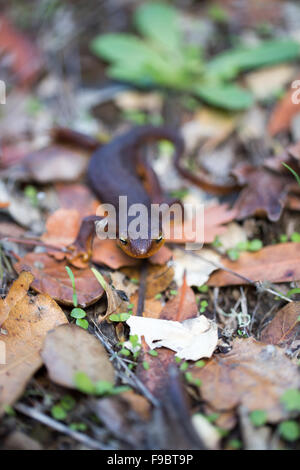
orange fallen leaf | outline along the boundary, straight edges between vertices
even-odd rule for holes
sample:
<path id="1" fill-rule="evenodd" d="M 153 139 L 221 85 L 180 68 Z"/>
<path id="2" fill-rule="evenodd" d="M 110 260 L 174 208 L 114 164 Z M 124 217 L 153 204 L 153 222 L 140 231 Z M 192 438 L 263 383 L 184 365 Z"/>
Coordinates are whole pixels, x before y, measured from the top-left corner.
<path id="1" fill-rule="evenodd" d="M 72 243 L 76 237 L 80 226 L 81 220 L 79 212 L 75 209 L 58 209 L 52 214 L 48 217 L 46 224 L 46 232 L 40 238 L 46 243 L 60 247 L 65 247 Z"/>
<path id="2" fill-rule="evenodd" d="M 28 86 L 36 79 L 42 67 L 42 60 L 41 55 L 35 44 L 31 42 L 28 38 L 18 31 L 16 29 L 4 16 L 0 16 L 0 36 L 1 52 L 8 55 L 10 59 L 11 67 L 21 85 Z"/>
<path id="3" fill-rule="evenodd" d="M 51 380 L 60 385 L 71 388 L 76 388 L 74 380 L 74 375 L 78 372 L 84 372 L 94 383 L 101 380 L 107 381 L 113 384 L 115 379 L 114 369 L 106 351 L 104 347 L 98 339 L 83 329 L 72 324 L 62 325 L 48 333 L 45 339 L 41 355 L 44 363 L 46 366 Z"/>
<path id="4" fill-rule="evenodd" d="M 221 204 L 219 205 L 209 206 L 204 209 L 204 224 L 203 243 L 209 243 L 213 242 L 216 236 L 220 235 L 226 231 L 226 226 L 224 225 L 235 219 L 237 212 L 235 209 L 229 209 L 227 204 Z M 171 236 L 167 241 L 171 243 L 182 243 L 193 242 L 196 238 L 189 238 L 184 235 L 184 233 L 191 233 L 195 232 L 195 220 L 191 219 L 186 219 L 184 223 L 183 234 L 180 238 L 176 237 L 177 226 L 178 230 L 177 234 L 181 232 L 181 221 L 179 227 L 178 226 L 178 222 L 175 221 L 174 225 L 171 229 Z"/>
<path id="5" fill-rule="evenodd" d="M 150 299 L 154 297 L 168 288 L 172 281 L 174 277 L 174 271 L 172 267 L 167 265 L 149 265 L 147 269 L 146 290 L 146 299 Z M 126 275 L 131 279 L 140 279 L 140 269 L 133 267 L 126 267 L 122 268 L 122 272 Z"/>
<path id="6" fill-rule="evenodd" d="M 100 202 L 96 200 L 93 194 L 88 187 L 82 184 L 77 183 L 71 184 L 67 184 L 57 183 L 55 186 L 57 193 L 61 209 L 75 209 L 79 212 L 81 219 L 89 215 L 96 214 L 97 209 L 100 203 Z"/>
<path id="7" fill-rule="evenodd" d="M 19 279 L 19 283 L 15 283 L 6 299 L 8 303 L 12 302 L 9 314 L 2 327 L 8 333 L 5 335 L 1 335 L 1 341 L 4 342 L 6 351 L 6 364 L 0 366 L 0 414 L 3 413 L 5 405 L 10 405 L 14 403 L 22 393 L 28 381 L 39 367 L 41 367 L 42 363 L 40 352 L 44 339 L 48 331 L 63 323 L 68 323 L 64 313 L 54 300 L 48 294 L 42 294 L 32 297 L 25 292 L 26 287 L 30 278 L 30 273 L 23 273 Z M 27 283 L 25 287 L 25 280 Z"/>
<path id="8" fill-rule="evenodd" d="M 293 102 L 292 97 L 296 90 L 289 87 L 288 90 L 284 96 L 275 107 L 271 114 L 271 116 L 268 125 L 268 131 L 271 136 L 274 136 L 280 132 L 289 130 L 293 117 L 300 112 L 300 103 L 297 104 Z"/>
<path id="9" fill-rule="evenodd" d="M 261 341 L 270 344 L 274 344 L 282 346 L 290 346 L 295 339 L 299 337 L 300 327 L 299 316 L 300 318 L 300 302 L 295 301 L 287 304 L 283 308 L 279 310 L 271 321 L 263 330 L 261 334 Z"/>
<path id="10" fill-rule="evenodd" d="M 73 291 L 71 281 L 65 268 L 68 266 L 67 261 L 58 261 L 44 253 L 29 253 L 14 265 L 17 272 L 28 270 L 33 274 L 35 278 L 32 284 L 32 288 L 38 292 L 48 294 L 54 299 L 66 305 L 73 305 Z M 82 269 L 72 268 L 75 279 L 75 285 L 78 299 L 78 303 L 82 308 L 94 303 L 102 297 L 104 291 L 89 268 Z"/>
<path id="11" fill-rule="evenodd" d="M 275 283 L 285 282 L 289 282 L 300 279 L 300 243 L 291 243 L 282 243 L 275 245 L 271 245 L 263 248 L 259 251 L 254 253 L 242 253 L 237 261 L 231 261 L 225 257 L 220 261 L 224 267 L 233 271 L 239 275 L 254 281 L 267 281 Z M 239 277 L 227 271 L 221 269 L 212 274 L 207 284 L 211 286 L 222 286 L 247 284 L 247 280 Z"/>
<path id="12" fill-rule="evenodd" d="M 7 295 L 4 299 L 0 298 L 0 327 L 8 316 L 10 311 L 26 294 L 30 286 L 34 279 L 34 276 L 30 273 L 25 271 L 20 273 L 19 277 L 14 281 Z"/>
<path id="13" fill-rule="evenodd" d="M 241 404 L 245 406 L 249 411 L 260 409 L 265 411 L 269 422 L 276 422 L 286 417 L 286 413 L 280 402 L 280 398 L 287 389 L 300 387 L 300 380 L 296 365 L 286 357 L 283 350 L 276 346 L 264 344 L 256 341 L 252 338 L 246 339 L 234 339 L 233 348 L 228 354 L 219 354 L 208 360 L 205 366 L 201 368 L 194 366 L 191 372 L 194 378 L 199 378 L 201 382 L 200 392 L 204 401 L 217 410 L 229 410 Z"/>

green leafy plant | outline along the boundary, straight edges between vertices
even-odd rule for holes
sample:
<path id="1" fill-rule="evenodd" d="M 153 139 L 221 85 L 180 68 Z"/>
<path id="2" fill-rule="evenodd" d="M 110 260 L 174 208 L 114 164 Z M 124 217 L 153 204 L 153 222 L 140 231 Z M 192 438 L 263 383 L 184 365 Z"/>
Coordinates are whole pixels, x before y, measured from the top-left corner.
<path id="1" fill-rule="evenodd" d="M 66 269 L 71 281 L 73 290 L 73 303 L 74 307 L 71 312 L 71 317 L 76 319 L 76 325 L 84 329 L 88 329 L 89 324 L 87 320 L 85 319 L 86 315 L 86 312 L 78 306 L 78 300 L 76 288 L 74 275 L 71 269 L 67 266 Z"/>
<path id="2" fill-rule="evenodd" d="M 205 61 L 203 50 L 199 47 L 186 42 L 182 33 L 179 23 L 180 12 L 170 5 L 157 2 L 149 2 L 138 7 L 135 11 L 133 18 L 133 22 L 141 37 L 133 34 L 121 33 L 112 33 L 99 36 L 92 41 L 91 48 L 96 55 L 106 60 L 111 64 L 108 69 L 108 75 L 114 79 L 131 82 L 139 86 L 159 86 L 191 93 L 211 105 L 231 110 L 237 110 L 248 108 L 253 102 L 252 94 L 232 82 L 241 72 L 260 67 L 296 59 L 299 55 L 299 44 L 291 40 L 271 40 L 265 41 L 254 47 L 238 47 L 219 54 L 211 60 Z"/>
<path id="3" fill-rule="evenodd" d="M 255 427 L 259 427 L 264 425 L 266 423 L 267 419 L 267 415 L 265 411 L 263 410 L 255 410 L 251 412 L 249 416 L 252 423 Z"/>
<path id="4" fill-rule="evenodd" d="M 238 243 L 235 248 L 230 248 L 227 252 L 228 257 L 233 261 L 235 261 L 239 259 L 240 254 L 244 251 L 248 251 L 252 252 L 259 251 L 263 246 L 262 241 L 258 239 L 254 239 L 250 241 L 242 242 Z"/>
<path id="5" fill-rule="evenodd" d="M 300 428 L 299 424 L 295 421 L 289 420 L 291 421 L 285 421 L 281 423 L 280 424 L 278 428 L 279 430 L 280 435 L 286 440 L 292 442 L 300 438 Z"/>
<path id="6" fill-rule="evenodd" d="M 108 395 L 115 395 L 131 389 L 127 386 L 122 386 L 116 387 L 110 382 L 103 380 L 98 381 L 95 383 L 83 372 L 76 372 L 74 378 L 74 382 L 77 389 L 83 393 L 90 395 L 95 395 L 99 396 Z"/>

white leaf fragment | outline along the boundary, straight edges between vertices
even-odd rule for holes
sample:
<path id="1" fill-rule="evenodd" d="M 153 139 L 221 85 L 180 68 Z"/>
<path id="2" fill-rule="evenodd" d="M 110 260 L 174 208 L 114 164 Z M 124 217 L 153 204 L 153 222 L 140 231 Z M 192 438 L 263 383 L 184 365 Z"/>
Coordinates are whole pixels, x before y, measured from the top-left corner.
<path id="1" fill-rule="evenodd" d="M 182 323 L 175 321 L 166 320 L 142 317 L 132 316 L 126 321 L 130 328 L 130 334 L 138 336 L 140 343 L 142 335 L 150 349 L 155 349 L 161 347 L 165 347 L 175 351 L 177 356 L 182 359 L 195 361 L 204 358 L 211 357 L 217 345 L 218 339 L 217 324 L 209 320 L 203 315 L 201 316 L 183 321 Z M 129 341 L 125 343 L 125 347 L 132 350 L 132 343 Z"/>

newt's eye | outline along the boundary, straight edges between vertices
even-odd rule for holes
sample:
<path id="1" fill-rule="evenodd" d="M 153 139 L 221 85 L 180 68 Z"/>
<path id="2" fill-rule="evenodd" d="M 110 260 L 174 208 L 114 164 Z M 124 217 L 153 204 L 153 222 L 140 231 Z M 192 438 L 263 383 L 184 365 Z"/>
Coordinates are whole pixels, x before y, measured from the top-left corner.
<path id="1" fill-rule="evenodd" d="M 163 235 L 161 235 L 155 240 L 157 244 L 161 242 L 163 239 Z"/>
<path id="2" fill-rule="evenodd" d="M 127 245 L 128 242 L 127 239 L 120 237 L 119 240 L 123 245 Z"/>

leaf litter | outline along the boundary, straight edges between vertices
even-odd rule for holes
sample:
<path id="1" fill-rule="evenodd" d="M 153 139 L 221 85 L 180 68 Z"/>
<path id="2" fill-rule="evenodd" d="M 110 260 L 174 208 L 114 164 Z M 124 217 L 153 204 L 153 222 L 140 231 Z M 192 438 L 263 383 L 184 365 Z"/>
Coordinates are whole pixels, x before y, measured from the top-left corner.
<path id="1" fill-rule="evenodd" d="M 4 142 L 1 169 L 5 168 L 0 208 L 5 222 L 10 217 L 23 227 L 19 233 L 4 227 L 0 246 L 1 286 L 3 294 L 14 277 L 12 265 L 19 275 L 4 298 L 0 299 L 0 338 L 7 346 L 7 365 L 0 365 L 0 407 L 5 427 L 10 418 L 22 430 L 22 412 L 30 416 L 30 424 L 38 421 L 58 431 L 52 447 L 64 448 L 66 435 L 76 449 L 78 441 L 94 448 L 108 442 L 119 448 L 143 448 L 146 442 L 156 448 L 247 448 L 298 447 L 284 429 L 299 425 L 297 402 L 300 384 L 297 363 L 299 356 L 298 270 L 299 226 L 299 190 L 292 175 L 281 166 L 284 161 L 299 174 L 297 124 L 298 105 L 291 104 L 291 81 L 297 77 L 293 62 L 286 64 L 300 53 L 295 41 L 276 39 L 278 23 L 289 29 L 285 5 L 272 0 L 271 9 L 255 2 L 242 11 L 237 3 L 222 2 L 221 9 L 212 8 L 203 22 L 209 24 L 204 41 L 200 41 L 184 8 L 182 24 L 186 29 L 184 36 L 204 45 L 207 62 L 197 58 L 197 74 L 203 69 L 222 84 L 222 89 L 200 86 L 192 79 L 194 94 L 190 95 L 191 85 L 179 93 L 181 76 L 171 76 L 158 54 L 173 55 L 171 37 L 177 44 L 175 49 L 183 58 L 186 51 L 182 32 L 174 29 L 171 36 L 161 34 L 157 21 L 146 22 L 148 5 L 133 16 L 141 34 L 140 39 L 132 35 L 127 51 L 128 63 L 100 74 L 105 84 L 107 73 L 135 82 L 149 74 L 140 54 L 142 48 L 156 71 L 151 90 L 128 91 L 121 85 L 101 88 L 95 96 L 101 100 L 83 108 L 97 117 L 69 119 L 74 129 L 55 127 L 48 135 L 48 128 L 60 121 L 60 109 L 54 107 L 57 102 L 67 109 L 67 92 L 62 102 L 57 92 L 61 84 L 48 69 L 29 99 L 30 111 L 26 110 L 29 89 L 38 81 L 43 64 L 39 50 L 3 17 L 0 42 L 4 46 L 4 59 L 10 56 L 8 75 L 24 87 L 22 92 L 9 90 L 9 98 L 15 109 L 10 117 L 4 114 L 1 126 Z M 75 240 L 82 217 L 94 213 L 99 202 L 95 200 L 83 177 L 90 153 L 95 147 L 134 124 L 164 122 L 179 129 L 185 139 L 187 152 L 182 161 L 185 174 L 195 175 L 202 189 L 192 190 L 188 181 L 176 174 L 165 142 L 159 143 L 154 165 L 165 191 L 184 202 L 192 201 L 205 206 L 204 249 L 191 253 L 182 249 L 186 239 L 171 237 L 167 245 L 148 261 L 146 277 L 142 275 L 143 263 L 124 254 L 113 241 L 94 240 L 92 260 L 73 260 L 67 248 Z M 245 49 L 221 47 L 220 54 L 210 57 L 220 32 L 227 37 L 227 28 L 239 26 L 237 33 Z M 65 387 L 75 403 L 74 410 L 64 411 L 62 420 L 52 413 L 53 402 L 59 409 L 64 402 Z M 85 320 L 88 331 L 75 325 L 71 307 L 77 309 Z M 163 87 L 176 89 L 176 98 L 155 90 L 155 82 L 163 82 Z M 194 74 L 192 49 L 183 68 L 189 77 Z M 72 268 L 78 305 L 74 306 L 74 288 L 65 267 Z M 93 399 L 97 382 L 105 386 L 101 398 Z M 8 416 L 7 405 L 15 404 L 18 417 Z M 129 60 L 131 47 L 137 47 L 138 61 Z M 90 269 L 94 263 L 101 274 L 100 284 Z M 18 242 L 7 241 L 13 237 L 23 240 L 22 250 L 16 249 Z M 267 24 L 259 25 L 258 19 L 274 22 L 272 33 Z M 80 373 L 85 386 L 78 387 L 75 373 Z M 164 15 L 171 13 L 170 24 L 175 11 L 165 6 Z M 135 77 L 129 75 L 131 63 L 135 66 Z M 145 297 L 142 311 L 138 306 L 141 296 Z M 129 385 L 133 390 L 123 391 L 122 385 Z M 47 369 L 36 374 L 44 362 Z M 199 103 L 195 96 L 202 97 L 206 104 Z M 208 192 L 223 196 L 212 199 Z M 78 129 L 87 129 L 89 135 L 82 134 Z M 27 71 L 20 66 L 27 59 Z M 258 426 L 255 417 L 264 417 Z M 186 228 L 195 222 L 187 219 Z M 41 48 L 50 41 L 41 40 Z M 226 108 L 220 111 L 208 105 Z M 181 66 L 176 60 L 176 74 Z"/>

